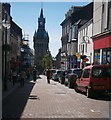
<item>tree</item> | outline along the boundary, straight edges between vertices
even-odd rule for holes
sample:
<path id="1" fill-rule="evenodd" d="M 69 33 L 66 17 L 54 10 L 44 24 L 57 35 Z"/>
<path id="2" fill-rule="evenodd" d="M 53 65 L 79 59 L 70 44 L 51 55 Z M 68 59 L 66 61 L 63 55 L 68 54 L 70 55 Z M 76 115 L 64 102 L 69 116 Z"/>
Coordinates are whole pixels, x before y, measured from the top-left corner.
<path id="1" fill-rule="evenodd" d="M 53 67 L 52 66 L 52 57 L 50 51 L 48 51 L 48 53 L 44 55 L 44 57 L 42 61 L 42 67 L 45 69 Z"/>

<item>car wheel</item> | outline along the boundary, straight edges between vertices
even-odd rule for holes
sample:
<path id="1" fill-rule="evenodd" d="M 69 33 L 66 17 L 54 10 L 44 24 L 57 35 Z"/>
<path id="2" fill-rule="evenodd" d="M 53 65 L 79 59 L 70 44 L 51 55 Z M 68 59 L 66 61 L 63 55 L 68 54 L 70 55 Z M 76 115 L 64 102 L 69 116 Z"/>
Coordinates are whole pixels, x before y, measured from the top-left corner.
<path id="1" fill-rule="evenodd" d="M 76 83 L 74 90 L 75 88 L 75 90 L 78 94 L 80 92 Z"/>
<path id="2" fill-rule="evenodd" d="M 70 88 L 70 82 L 68 82 L 68 88 Z"/>
<path id="3" fill-rule="evenodd" d="M 65 86 L 67 86 L 67 83 L 65 81 Z"/>
<path id="4" fill-rule="evenodd" d="M 86 94 L 87 98 L 92 98 L 92 90 L 88 88 L 86 90 Z"/>
<path id="5" fill-rule="evenodd" d="M 69 80 L 68 85 L 69 86 L 67 87 L 72 88 L 72 84 Z"/>

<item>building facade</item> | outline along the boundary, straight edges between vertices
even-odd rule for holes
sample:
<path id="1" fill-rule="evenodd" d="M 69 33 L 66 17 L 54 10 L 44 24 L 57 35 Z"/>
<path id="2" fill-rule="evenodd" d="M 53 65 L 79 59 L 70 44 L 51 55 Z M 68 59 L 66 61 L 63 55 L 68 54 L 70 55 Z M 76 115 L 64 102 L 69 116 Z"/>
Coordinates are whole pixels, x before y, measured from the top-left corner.
<path id="1" fill-rule="evenodd" d="M 86 23 L 80 28 L 79 27 L 78 34 L 78 54 L 79 52 L 82 57 L 83 55 L 87 57 L 84 59 L 80 59 L 80 58 L 78 55 L 78 62 L 80 60 L 80 68 L 83 68 L 84 66 L 93 64 L 93 46 L 92 33 L 93 27 L 92 29 L 93 22 L 92 24 L 93 20 L 93 19 L 90 20 Z"/>
<path id="2" fill-rule="evenodd" d="M 80 66 L 80 54 L 81 54 L 78 50 L 78 38 L 79 40 L 78 35 L 78 30 L 86 23 L 91 19 L 92 19 L 93 15 L 93 4 L 92 2 L 87 5 L 82 7 L 77 11 L 76 10 L 73 14 L 72 12 L 71 19 L 71 25 L 69 35 L 69 40 L 67 46 L 68 44 L 68 54 L 69 68 L 79 68 Z"/>
<path id="3" fill-rule="evenodd" d="M 40 17 L 38 19 L 38 27 L 37 31 L 35 31 L 33 39 L 34 43 L 35 55 L 35 65 L 38 70 L 42 70 L 42 60 L 44 56 L 49 50 L 49 36 L 47 31 L 46 33 L 45 26 L 45 22 L 46 24 L 45 19 L 43 15 L 43 9 L 41 9 Z"/>
<path id="4" fill-rule="evenodd" d="M 19 65 L 21 54 L 21 50 L 22 36 L 22 30 L 11 18 L 10 23 L 11 27 L 10 28 L 10 61 L 12 61 L 8 64 L 10 64 L 10 68 L 8 69 L 12 70 L 16 69 L 17 72 L 21 71 L 20 70 L 20 65 Z M 13 61 L 15 62 L 12 62 Z"/>
<path id="5" fill-rule="evenodd" d="M 94 64 L 111 64 L 111 0 L 106 1 L 108 2 L 94 2 L 93 18 L 93 33 L 94 49 Z"/>
<path id="6" fill-rule="evenodd" d="M 10 6 L 11 8 L 10 4 L 6 3 L 2 3 L 2 79 L 3 89 L 6 90 L 7 90 L 7 79 L 9 72 L 9 64 L 10 58 L 9 60 L 10 56 Z"/>
<path id="7" fill-rule="evenodd" d="M 30 73 L 31 73 L 34 67 L 34 58 L 33 51 L 29 46 L 29 39 L 25 37 L 24 37 L 22 41 L 21 50 L 21 56 L 20 60 L 21 58 L 20 69 L 23 70 L 24 69 L 26 71 Z"/>
<path id="8" fill-rule="evenodd" d="M 10 9 L 11 7 L 9 3 L 3 3 L 1 4 L 2 8 L 2 24 L 1 28 L 2 32 L 2 85 L 3 90 L 8 90 L 8 88 L 9 82 L 13 82 L 11 80 L 11 75 L 12 69 L 15 70 L 17 71 L 15 72 L 19 72 L 18 58 L 20 57 L 21 53 L 21 47 L 22 33 L 22 29 L 13 21 L 11 16 L 10 15 Z"/>
<path id="9" fill-rule="evenodd" d="M 3 106 L 2 101 L 2 59 L 0 59 L 0 119 L 2 119 L 2 104 Z M 2 19 L 0 19 L 0 58 L 2 58 Z M 0 2 L 0 18 L 2 18 L 2 4 Z"/>
<path id="10" fill-rule="evenodd" d="M 61 48 L 60 50 L 59 48 L 58 53 L 55 58 L 56 58 L 55 63 L 55 67 L 56 69 L 60 69 L 61 67 Z"/>
<path id="11" fill-rule="evenodd" d="M 83 7 L 77 6 L 72 6 L 70 10 L 69 8 L 69 10 L 65 15 L 65 20 L 61 23 L 62 29 L 62 34 L 61 41 L 62 45 L 61 52 L 61 69 L 64 69 L 65 70 L 69 68 L 69 50 L 68 46 L 70 46 L 68 44 L 69 40 L 71 37 L 69 34 L 72 32 L 70 30 L 72 26 L 71 17 L 71 15 L 75 12 L 82 8 Z"/>

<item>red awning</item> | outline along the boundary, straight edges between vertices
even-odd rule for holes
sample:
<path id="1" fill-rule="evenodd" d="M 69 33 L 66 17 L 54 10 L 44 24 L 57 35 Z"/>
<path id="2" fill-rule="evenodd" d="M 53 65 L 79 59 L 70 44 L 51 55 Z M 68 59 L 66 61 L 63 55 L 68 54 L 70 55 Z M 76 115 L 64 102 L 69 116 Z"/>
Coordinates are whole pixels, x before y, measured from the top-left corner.
<path id="1" fill-rule="evenodd" d="M 98 49 L 111 47 L 111 33 L 107 34 L 101 36 L 97 38 L 94 38 L 94 49 Z"/>

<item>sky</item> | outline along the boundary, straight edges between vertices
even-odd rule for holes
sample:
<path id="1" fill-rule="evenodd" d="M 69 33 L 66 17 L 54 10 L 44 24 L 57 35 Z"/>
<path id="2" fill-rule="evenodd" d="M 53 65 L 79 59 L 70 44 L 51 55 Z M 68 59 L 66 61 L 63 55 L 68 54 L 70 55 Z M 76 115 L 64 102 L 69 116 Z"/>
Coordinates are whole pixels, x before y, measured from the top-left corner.
<path id="1" fill-rule="evenodd" d="M 41 2 L 12 2 L 10 3 L 11 7 L 11 15 L 13 20 L 16 24 L 22 28 L 23 36 L 24 34 L 29 35 L 29 45 L 33 50 L 33 36 L 36 29 L 37 31 L 38 27 L 38 17 L 40 16 L 41 6 L 44 8 L 43 9 L 43 14 L 46 20 L 45 28 L 49 35 L 49 50 L 50 50 L 53 57 L 55 57 L 57 55 L 58 51 L 61 47 L 61 43 L 62 29 L 61 25 L 60 25 L 65 18 L 65 15 L 67 12 L 71 7 L 72 6 L 81 6 L 86 5 L 89 3 L 87 2 L 42 2 L 42 5 L 41 5 Z"/>

